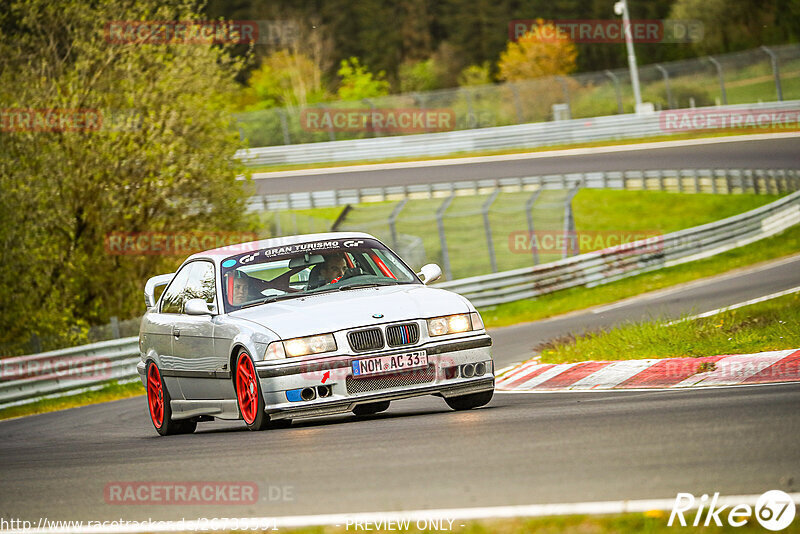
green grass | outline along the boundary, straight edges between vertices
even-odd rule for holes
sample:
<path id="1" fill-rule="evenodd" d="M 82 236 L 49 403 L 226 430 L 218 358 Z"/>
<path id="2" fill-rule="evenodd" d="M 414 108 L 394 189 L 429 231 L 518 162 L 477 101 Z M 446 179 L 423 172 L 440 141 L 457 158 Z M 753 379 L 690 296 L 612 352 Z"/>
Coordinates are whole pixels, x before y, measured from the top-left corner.
<path id="1" fill-rule="evenodd" d="M 534 518 L 523 518 L 463 521 L 455 520 L 452 526 L 452 532 L 459 534 L 525 534 L 533 532 L 540 534 L 611 534 L 635 532 L 645 534 L 673 534 L 677 532 L 689 534 L 704 534 L 766 532 L 752 516 L 743 527 L 732 527 L 727 524 L 728 508 L 719 517 L 724 526 L 691 527 L 696 512 L 692 510 L 683 514 L 688 526 L 682 528 L 676 520 L 672 527 L 667 526 L 670 514 L 668 511 L 655 510 L 642 513 L 636 513 L 605 515 L 577 515 Z M 289 534 L 339 534 L 366 531 L 351 525 L 336 527 L 332 526 L 289 529 L 285 531 Z M 408 530 L 396 527 L 390 531 L 378 529 L 372 523 L 370 532 L 401 532 L 416 533 L 441 532 L 445 530 L 418 530 L 413 520 Z M 796 519 L 781 533 L 792 534 L 800 532 L 800 522 Z M 449 526 L 446 520 L 443 525 Z"/>
<path id="2" fill-rule="evenodd" d="M 800 225 L 796 225 L 780 234 L 709 258 L 639 275 L 604 285 L 591 288 L 573 288 L 550 294 L 534 299 L 527 299 L 481 310 L 483 320 L 488 327 L 497 327 L 538 320 L 599 305 L 606 304 L 637 295 L 756 264 L 760 262 L 792 255 L 800 251 Z"/>
<path id="3" fill-rule="evenodd" d="M 653 191 L 626 191 L 583 189 L 573 201 L 577 229 L 602 237 L 582 253 L 612 245 L 608 238 L 628 235 L 632 231 L 667 233 L 717 220 L 750 210 L 780 198 L 774 195 L 735 195 L 683 194 Z M 489 197 L 489 190 L 480 195 L 459 196 L 454 199 L 444 216 L 444 227 L 453 279 L 485 274 L 492 271 L 481 208 Z M 499 271 L 528 267 L 534 263 L 528 250 L 515 248 L 516 236 L 528 235 L 525 205 L 533 192 L 501 193 L 492 205 L 489 218 L 492 230 L 493 249 Z M 417 259 L 401 247 L 397 251 L 409 260 L 413 268 L 417 269 L 425 263 L 435 263 L 445 267 L 435 216 L 443 198 L 409 200 L 397 220 L 397 233 L 422 238 L 424 257 Z M 387 219 L 397 203 L 393 202 L 355 204 L 340 229 L 365 231 L 392 245 Z M 535 230 L 562 234 L 565 192 L 544 190 L 538 198 L 533 211 Z M 539 263 L 561 259 L 561 250 L 550 249 L 539 253 Z"/>
<path id="4" fill-rule="evenodd" d="M 46 399 L 27 404 L 0 409 L 0 420 L 61 410 L 142 395 L 146 392 L 140 381 L 121 384 L 114 382 L 99 390 L 86 392 L 60 398 Z"/>
<path id="5" fill-rule="evenodd" d="M 746 354 L 772 350 L 795 349 L 800 347 L 800 292 L 786 296 L 728 311 L 709 317 L 675 322 L 659 319 L 627 323 L 608 331 L 592 332 L 574 338 L 555 340 L 540 348 L 543 363 L 563 363 L 592 360 L 597 361 L 630 359 L 693 357 L 711 356 L 721 354 Z"/>

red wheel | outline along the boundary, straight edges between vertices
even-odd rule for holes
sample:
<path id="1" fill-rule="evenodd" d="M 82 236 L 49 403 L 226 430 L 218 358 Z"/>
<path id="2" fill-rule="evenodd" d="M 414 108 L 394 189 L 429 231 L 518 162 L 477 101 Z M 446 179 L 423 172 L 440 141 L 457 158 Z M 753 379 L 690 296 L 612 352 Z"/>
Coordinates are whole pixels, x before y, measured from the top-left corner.
<path id="1" fill-rule="evenodd" d="M 250 430 L 263 430 L 269 426 L 269 418 L 264 411 L 264 402 L 257 374 L 252 359 L 246 351 L 240 350 L 237 360 L 235 384 L 239 409 L 242 418 Z"/>
<path id="2" fill-rule="evenodd" d="M 155 364 L 151 363 L 148 368 L 147 379 L 147 393 L 148 403 L 152 421 L 154 425 L 158 429 L 163 425 L 164 407 L 163 391 L 161 379 L 159 371 Z"/>
<path id="3" fill-rule="evenodd" d="M 170 397 L 169 392 L 163 381 L 159 370 L 154 362 L 149 362 L 147 369 L 147 388 L 146 386 L 148 406 L 153 424 L 160 435 L 165 435 L 191 433 L 196 429 L 196 421 L 188 420 L 173 421 L 171 417 Z"/>

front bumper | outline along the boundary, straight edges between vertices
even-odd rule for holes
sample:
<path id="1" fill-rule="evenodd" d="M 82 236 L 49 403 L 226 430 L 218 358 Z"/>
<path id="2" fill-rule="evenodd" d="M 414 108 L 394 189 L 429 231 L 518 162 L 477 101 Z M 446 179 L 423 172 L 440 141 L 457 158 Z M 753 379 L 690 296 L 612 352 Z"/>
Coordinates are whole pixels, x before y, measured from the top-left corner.
<path id="1" fill-rule="evenodd" d="M 494 377 L 490 349 L 492 340 L 488 335 L 482 334 L 445 341 L 431 342 L 399 350 L 391 350 L 365 354 L 336 356 L 289 364 L 277 364 L 273 362 L 256 362 L 256 369 L 260 379 L 266 412 L 273 419 L 310 417 L 350 412 L 358 405 L 425 395 L 452 397 L 494 390 Z M 428 367 L 404 372 L 358 378 L 353 376 L 351 364 L 353 360 L 376 356 L 396 355 L 425 349 L 428 359 Z M 290 401 L 286 392 L 306 388 L 326 391 L 329 396 L 321 397 L 316 394 L 312 400 Z M 463 365 L 482 363 L 485 370 L 480 376 L 462 376 Z"/>

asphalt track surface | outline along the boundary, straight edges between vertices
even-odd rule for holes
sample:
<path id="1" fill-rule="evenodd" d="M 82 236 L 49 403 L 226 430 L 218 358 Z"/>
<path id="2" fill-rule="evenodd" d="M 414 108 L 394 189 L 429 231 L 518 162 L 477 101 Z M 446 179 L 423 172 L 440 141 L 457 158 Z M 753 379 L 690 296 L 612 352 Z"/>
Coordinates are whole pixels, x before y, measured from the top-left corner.
<path id="1" fill-rule="evenodd" d="M 160 438 L 152 428 L 143 397 L 0 422 L 0 499 L 4 516 L 22 519 L 127 520 L 296 515 L 659 498 L 673 499 L 677 493 L 758 494 L 770 489 L 798 491 L 800 472 L 800 383 L 766 386 L 687 390 L 518 394 L 497 394 L 488 406 L 468 412 L 451 412 L 441 399 L 430 397 L 395 402 L 388 412 L 371 417 L 339 416 L 294 422 L 290 428 L 251 433 L 239 422 L 201 423 L 195 435 Z M 703 311 L 798 284 L 800 256 L 763 269 L 704 281 L 659 296 L 633 299 L 607 312 L 583 314 L 494 331 L 496 359 L 506 361 L 518 337 L 528 343 L 564 329 L 590 327 L 638 317 L 652 310 Z M 244 505 L 122 505 L 105 502 L 106 485 L 132 481 L 163 482 L 192 481 L 231 481 L 257 484 L 259 501 Z"/>
<path id="2" fill-rule="evenodd" d="M 757 494 L 770 489 L 797 491 L 800 477 L 800 384 L 689 390 L 516 394 L 497 394 L 487 407 L 467 412 L 452 412 L 441 399 L 430 397 L 395 402 L 387 412 L 369 417 L 339 416 L 294 422 L 290 428 L 250 433 L 241 422 L 201 423 L 195 435 L 160 438 L 153 429 L 142 397 L 0 422 L 0 508 L 3 519 L 127 520 L 293 515 L 676 497 L 677 493 Z M 797 167 L 800 139 L 736 142 L 680 148 L 460 166 L 266 180 L 259 182 L 273 192 L 400 183 L 414 183 L 559 172 L 687 167 Z M 800 285 L 800 257 L 758 270 L 749 270 L 634 299 L 616 306 L 493 331 L 498 367 L 527 358 L 536 344 L 564 333 L 598 328 L 660 314 L 697 313 Z M 111 504 L 103 494 L 108 484 L 133 481 L 164 483 L 192 481 L 230 481 L 258 484 L 257 504 L 234 505 Z"/>
<path id="3" fill-rule="evenodd" d="M 800 136 L 775 139 L 732 141 L 728 138 L 723 141 L 686 146 L 642 150 L 633 144 L 621 151 L 602 151 L 584 155 L 550 156 L 539 154 L 533 159 L 522 156 L 515 159 L 465 164 L 445 163 L 414 167 L 360 171 L 344 168 L 340 172 L 321 174 L 316 170 L 300 171 L 289 176 L 266 177 L 259 180 L 260 174 L 254 176 L 257 194 L 269 194 L 382 186 L 419 184 L 580 172 L 701 168 L 734 169 L 764 169 L 797 168 L 800 161 Z"/>
<path id="4" fill-rule="evenodd" d="M 661 318 L 676 319 L 682 316 L 703 313 L 788 289 L 800 286 L 800 255 L 754 266 L 638 296 L 627 300 L 545 320 L 496 329 L 491 332 L 494 343 L 493 356 L 498 368 L 530 358 L 534 355 L 534 348 L 543 342 L 569 334 L 578 334 L 588 331 L 605 329 L 626 322 Z"/>

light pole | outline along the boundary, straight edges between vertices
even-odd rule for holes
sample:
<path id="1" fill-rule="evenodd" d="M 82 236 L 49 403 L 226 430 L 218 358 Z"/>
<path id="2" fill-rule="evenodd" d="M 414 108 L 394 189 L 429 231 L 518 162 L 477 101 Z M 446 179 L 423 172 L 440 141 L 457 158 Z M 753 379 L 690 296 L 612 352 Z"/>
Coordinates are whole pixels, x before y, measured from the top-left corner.
<path id="1" fill-rule="evenodd" d="M 627 0 L 620 0 L 615 3 L 614 8 L 615 14 L 623 16 L 623 28 L 625 36 L 631 80 L 633 88 L 635 103 L 635 107 L 637 114 L 642 106 L 638 71 L 630 26 L 630 21 Z"/>

